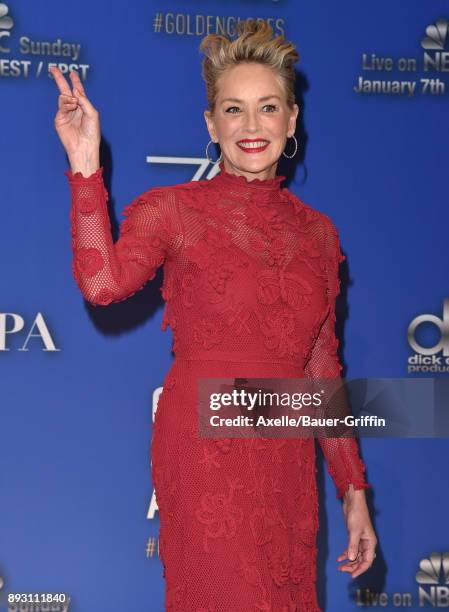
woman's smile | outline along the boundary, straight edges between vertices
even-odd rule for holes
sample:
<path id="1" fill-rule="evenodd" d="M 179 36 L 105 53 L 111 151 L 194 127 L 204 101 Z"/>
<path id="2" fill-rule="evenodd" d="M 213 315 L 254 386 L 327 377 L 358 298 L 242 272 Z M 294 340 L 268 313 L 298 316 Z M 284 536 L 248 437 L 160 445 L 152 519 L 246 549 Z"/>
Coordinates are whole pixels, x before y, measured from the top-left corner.
<path id="1" fill-rule="evenodd" d="M 270 143 L 270 142 L 264 139 L 243 139 L 236 143 L 239 148 L 246 153 L 258 153 L 266 150 Z"/>

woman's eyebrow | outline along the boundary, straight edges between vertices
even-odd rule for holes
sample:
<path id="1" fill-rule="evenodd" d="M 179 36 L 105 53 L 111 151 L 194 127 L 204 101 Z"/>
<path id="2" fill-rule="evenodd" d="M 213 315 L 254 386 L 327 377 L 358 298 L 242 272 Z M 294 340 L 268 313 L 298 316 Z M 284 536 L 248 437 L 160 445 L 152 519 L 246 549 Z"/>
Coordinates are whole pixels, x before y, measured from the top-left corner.
<path id="1" fill-rule="evenodd" d="M 277 94 L 274 94 L 270 95 L 264 96 L 258 99 L 261 101 L 267 100 L 272 98 L 276 98 L 280 100 L 280 96 L 276 95 Z M 235 102 L 242 103 L 245 101 L 237 98 L 226 98 L 222 100 L 222 103 L 229 101 Z"/>

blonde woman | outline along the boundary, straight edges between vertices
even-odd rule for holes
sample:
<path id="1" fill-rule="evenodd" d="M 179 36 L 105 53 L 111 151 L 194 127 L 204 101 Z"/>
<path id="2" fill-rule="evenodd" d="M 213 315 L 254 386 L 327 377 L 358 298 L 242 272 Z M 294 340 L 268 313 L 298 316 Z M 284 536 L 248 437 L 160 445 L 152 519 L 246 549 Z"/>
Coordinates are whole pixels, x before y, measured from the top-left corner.
<path id="1" fill-rule="evenodd" d="M 294 99 L 294 64 L 299 59 L 294 45 L 280 36 L 273 38 L 273 31 L 266 21 L 239 22 L 237 39 L 212 34 L 202 39 L 203 70 L 209 106 L 204 114 L 211 140 L 205 149 L 209 159 L 211 142 L 220 144 L 219 172 L 212 179 L 151 188 L 134 199 L 125 209 L 119 239 L 113 244 L 99 154 L 100 134 L 99 114 L 88 98 L 77 73 L 69 73 L 73 90 L 56 67 L 51 70 L 60 92 L 55 126 L 70 160 L 71 214 L 74 277 L 84 297 L 92 304 L 105 306 L 128 298 L 154 277 L 157 267 L 164 265 L 163 297 L 166 302 L 162 329 L 169 325 L 173 329 L 175 359 L 164 380 L 154 425 L 151 455 L 153 480 L 160 513 L 160 549 L 166 583 L 166 609 L 178 612 L 316 612 L 316 540 L 318 513 L 314 439 L 236 438 L 205 438 L 198 431 L 198 380 L 206 377 L 338 378 L 341 372 L 334 329 L 339 263 L 342 259 L 337 231 L 329 217 L 303 202 L 281 184 L 286 177 L 275 175 L 280 155 L 292 156 L 296 150 L 294 134 L 299 109 Z M 365 470 L 354 438 L 319 438 L 343 508 L 349 539 L 347 549 L 338 557 L 339 569 L 356 577 L 371 567 L 375 554 L 376 539 L 365 500 Z"/>

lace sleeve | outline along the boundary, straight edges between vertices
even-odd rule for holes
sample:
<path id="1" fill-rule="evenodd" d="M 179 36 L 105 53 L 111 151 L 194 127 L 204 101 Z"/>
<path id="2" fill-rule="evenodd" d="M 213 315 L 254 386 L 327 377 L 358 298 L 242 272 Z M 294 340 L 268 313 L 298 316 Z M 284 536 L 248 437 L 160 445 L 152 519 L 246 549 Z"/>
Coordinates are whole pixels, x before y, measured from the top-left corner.
<path id="1" fill-rule="evenodd" d="M 123 211 L 125 218 L 120 224 L 120 237 L 114 244 L 111 233 L 111 227 L 107 204 L 108 200 L 108 193 L 103 181 L 103 167 L 86 178 L 79 171 L 74 174 L 69 170 L 64 173 L 69 179 L 72 198 L 70 215 L 72 238 L 72 269 L 75 280 L 85 299 L 95 305 L 106 305 L 124 300 L 138 291 L 150 280 L 154 278 L 157 270 L 178 246 L 182 238 L 174 199 L 166 188 L 153 188 L 135 198 Z"/>
<path id="2" fill-rule="evenodd" d="M 325 320 L 320 330 L 305 368 L 305 375 L 311 378 L 339 378 L 342 368 L 337 352 L 339 343 L 335 333 L 336 311 L 336 299 L 340 292 L 339 265 L 346 258 L 341 252 L 338 231 L 326 215 L 325 233 L 323 237 L 324 247 L 327 251 L 326 261 L 327 265 L 329 309 Z M 356 490 L 371 488 L 371 485 L 365 481 L 365 466 L 360 457 L 356 438 L 348 437 L 319 437 L 318 439 L 327 463 L 328 471 L 335 484 L 337 492 L 337 498 L 342 498 L 351 483 Z"/>

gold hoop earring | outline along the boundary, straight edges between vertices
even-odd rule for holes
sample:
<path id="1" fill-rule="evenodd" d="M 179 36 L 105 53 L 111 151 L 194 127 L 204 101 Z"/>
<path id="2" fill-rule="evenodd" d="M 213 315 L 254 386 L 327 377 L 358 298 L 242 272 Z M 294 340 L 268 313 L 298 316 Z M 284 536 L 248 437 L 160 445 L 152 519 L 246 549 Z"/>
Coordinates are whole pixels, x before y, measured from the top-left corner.
<path id="1" fill-rule="evenodd" d="M 287 155 L 284 150 L 283 155 L 287 158 L 292 158 L 296 155 L 298 148 L 298 143 L 296 138 L 294 134 L 292 136 L 293 140 L 294 138 L 295 144 L 295 149 L 292 155 Z"/>
<path id="2" fill-rule="evenodd" d="M 206 148 L 206 156 L 210 163 L 215 164 L 216 164 L 222 161 L 222 152 L 221 150 L 220 156 L 217 160 L 213 161 L 215 160 L 210 159 L 208 153 L 208 149 L 210 145 L 210 144 L 214 141 L 210 140 L 207 145 Z"/>

